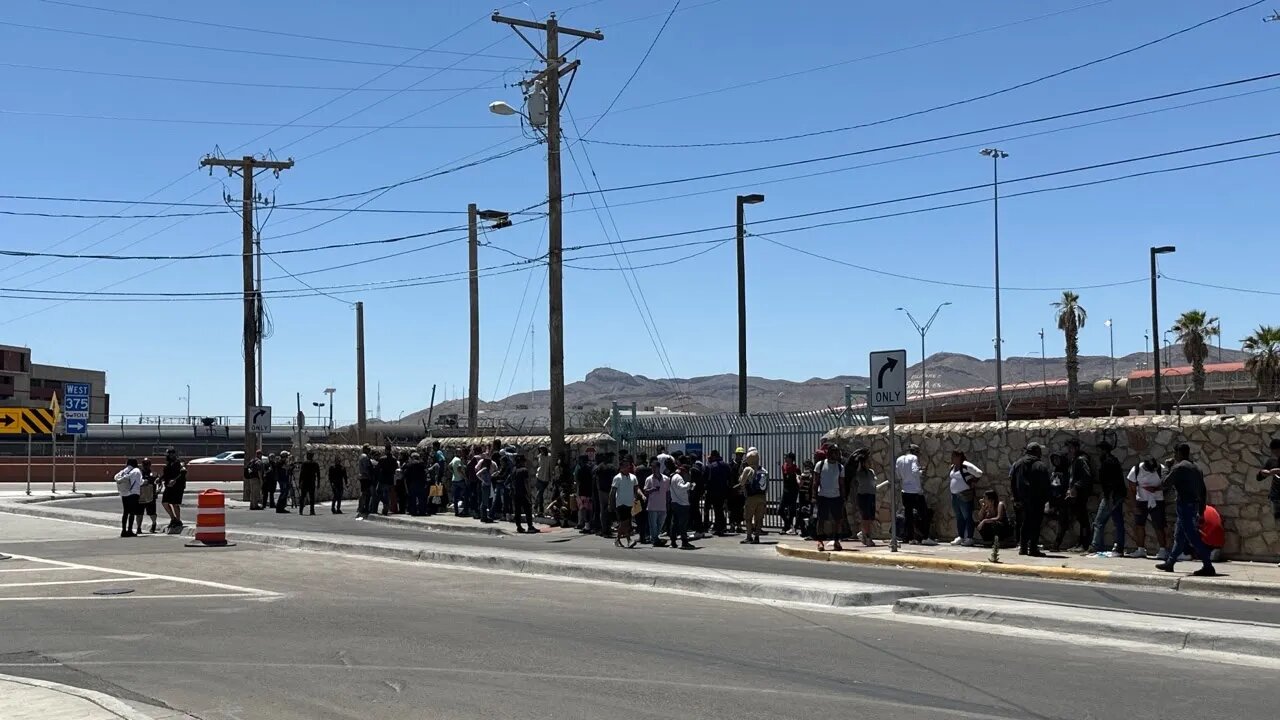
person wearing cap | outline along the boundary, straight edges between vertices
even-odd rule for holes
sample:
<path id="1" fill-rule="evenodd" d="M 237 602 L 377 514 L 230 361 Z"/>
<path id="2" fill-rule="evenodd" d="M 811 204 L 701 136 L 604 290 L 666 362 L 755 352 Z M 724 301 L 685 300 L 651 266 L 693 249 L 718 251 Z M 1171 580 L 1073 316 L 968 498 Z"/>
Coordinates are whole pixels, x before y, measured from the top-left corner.
<path id="1" fill-rule="evenodd" d="M 546 446 L 539 446 L 537 450 L 535 475 L 536 495 L 534 501 L 534 511 L 540 516 L 546 516 L 546 491 L 551 482 L 552 460 L 549 450 Z"/>
<path id="2" fill-rule="evenodd" d="M 263 474 L 266 463 L 263 452 L 260 448 L 253 459 L 246 460 L 244 472 L 250 504 L 250 510 L 263 510 Z"/>
<path id="3" fill-rule="evenodd" d="M 513 515 L 517 533 L 524 533 L 537 534 L 540 530 L 534 525 L 533 514 L 529 485 L 530 477 L 526 456 L 522 453 L 516 453 L 513 457 L 514 467 L 509 482 L 513 508 Z M 524 526 L 520 523 L 523 516 Z"/>
<path id="4" fill-rule="evenodd" d="M 895 465 L 895 471 L 898 477 L 904 514 L 905 541 L 912 544 L 937 545 L 936 541 L 931 540 L 930 515 L 923 485 L 923 476 L 926 466 L 919 457 L 920 447 L 912 442 L 905 453 L 897 458 Z"/>
<path id="5" fill-rule="evenodd" d="M 726 496 L 726 505 L 728 517 L 729 533 L 740 533 L 744 531 L 745 498 L 740 485 L 740 479 L 743 467 L 746 450 L 742 447 L 736 447 L 731 465 L 731 478 Z"/>
<path id="6" fill-rule="evenodd" d="M 1016 495 L 1022 501 L 1022 512 L 1019 517 L 1022 529 L 1018 532 L 1019 554 L 1035 557 L 1043 557 L 1039 544 L 1043 522 L 1045 505 L 1048 500 L 1051 475 L 1050 467 L 1042 460 L 1043 448 L 1039 443 L 1031 442 L 1026 447 L 1024 456 L 1017 461 L 1011 470 L 1012 480 L 1016 489 Z"/>
<path id="7" fill-rule="evenodd" d="M 745 544 L 758 544 L 763 527 L 768 486 L 768 472 L 761 467 L 760 455 L 758 449 L 753 447 L 745 454 L 739 479 L 739 486 L 744 497 L 745 525 L 746 536 L 741 542 Z"/>
<path id="8" fill-rule="evenodd" d="M 1172 572 L 1179 557 L 1190 548 L 1202 562 L 1202 567 L 1192 574 L 1201 577 L 1218 575 L 1211 561 L 1211 552 L 1201 537 L 1200 528 L 1203 523 L 1207 499 L 1207 490 L 1202 472 L 1191 460 L 1191 449 L 1187 443 L 1181 443 L 1175 449 L 1175 463 L 1170 469 L 1166 483 L 1176 491 L 1176 524 L 1174 546 L 1165 561 L 1156 565 L 1157 569 L 1167 572 Z"/>
<path id="9" fill-rule="evenodd" d="M 300 464 L 299 475 L 299 514 L 302 515 L 307 506 L 310 505 L 310 515 L 315 516 L 315 503 L 316 493 L 321 474 L 321 467 L 315 460 L 313 451 L 306 451 L 304 461 Z"/>
<path id="10" fill-rule="evenodd" d="M 1270 456 L 1259 470 L 1256 476 L 1258 481 L 1270 480 L 1269 499 L 1274 519 L 1280 524 L 1280 438 L 1273 438 L 1269 444 Z"/>
<path id="11" fill-rule="evenodd" d="M 120 537 L 124 538 L 135 537 L 137 533 L 133 531 L 134 522 L 136 517 L 137 532 L 141 533 L 141 515 L 137 512 L 138 500 L 142 482 L 142 474 L 138 467 L 138 460 L 129 457 L 126 461 L 126 466 L 116 474 L 114 478 L 122 504 L 121 529 Z"/>
<path id="12" fill-rule="evenodd" d="M 668 506 L 671 518 L 669 535 L 671 548 L 676 548 L 685 549 L 696 549 L 688 540 L 688 532 L 691 514 L 691 499 L 694 485 L 689 479 L 690 467 L 686 459 L 678 462 L 676 472 L 670 476 Z"/>
<path id="13" fill-rule="evenodd" d="M 1069 466 L 1067 498 L 1067 517 L 1063 525 L 1073 524 L 1078 527 L 1078 540 L 1073 549 L 1082 552 L 1087 550 L 1088 539 L 1092 532 L 1092 524 L 1089 514 L 1088 503 L 1093 492 L 1094 480 L 1092 467 L 1088 457 L 1082 450 L 1080 440 L 1073 438 L 1066 441 L 1067 454 Z"/>
<path id="14" fill-rule="evenodd" d="M 1115 528 L 1115 551 L 1119 557 L 1125 552 L 1125 507 L 1127 496 L 1127 488 L 1124 470 L 1119 460 L 1112 454 L 1113 446 L 1105 440 L 1098 443 L 1099 453 L 1098 478 L 1102 496 L 1094 521 L 1091 552 L 1104 552 L 1108 549 L 1104 541 L 1105 527 L 1109 517 Z"/>
<path id="15" fill-rule="evenodd" d="M 733 470 L 729 463 L 723 460 L 718 450 L 711 450 L 708 456 L 709 461 L 705 467 L 706 485 L 706 523 L 710 525 L 713 533 L 717 536 L 724 536 L 727 530 L 726 519 L 726 503 L 730 485 L 733 477 Z"/>

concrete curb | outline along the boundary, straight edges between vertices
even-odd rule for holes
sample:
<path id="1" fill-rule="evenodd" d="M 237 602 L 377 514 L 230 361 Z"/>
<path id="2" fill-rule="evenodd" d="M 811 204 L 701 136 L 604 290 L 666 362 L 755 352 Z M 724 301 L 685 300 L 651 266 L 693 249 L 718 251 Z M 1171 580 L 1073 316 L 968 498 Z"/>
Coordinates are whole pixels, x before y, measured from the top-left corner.
<path id="1" fill-rule="evenodd" d="M 512 534 L 496 524 L 482 524 L 475 520 L 475 525 L 459 525 L 428 520 L 413 520 L 393 515 L 368 515 L 366 520 L 422 530 L 426 532 L 435 532 L 492 536 L 507 536 Z"/>
<path id="2" fill-rule="evenodd" d="M 993 596 L 970 595 L 966 596 L 937 596 L 922 598 L 907 598 L 894 603 L 894 614 L 953 620 L 1152 644 L 1179 650 L 1201 650 L 1270 658 L 1280 657 L 1280 626 L 1190 617 L 1167 616 Z"/>
<path id="3" fill-rule="evenodd" d="M 7 502 L 24 504 L 29 503 L 36 503 L 59 502 L 57 501 L 117 496 L 117 492 L 113 490 L 93 490 L 91 491 L 81 491 L 73 493 L 60 493 L 55 495 L 45 492 L 34 493 L 29 496 L 0 497 L 0 502 Z"/>
<path id="4" fill-rule="evenodd" d="M 18 676 L 0 674 L 0 681 L 44 689 L 54 693 L 75 697 L 91 703 L 123 720 L 153 720 L 152 716 L 145 714 L 133 707 L 113 697 L 99 692 L 53 682 Z"/>
<path id="5" fill-rule="evenodd" d="M 249 543 L 300 550 L 326 552 L 533 575 L 612 583 L 662 590 L 689 592 L 730 598 L 789 602 L 842 608 L 890 604 L 901 599 L 926 594 L 921 589 L 748 572 L 725 571 L 704 567 L 669 565 L 549 554 L 516 550 L 460 547 L 410 541 L 372 540 L 368 537 L 336 538 L 315 533 L 242 531 L 228 530 L 225 537 L 232 542 Z M 114 514 L 89 510 L 0 503 L 0 512 L 89 523 L 115 528 L 119 520 Z M 194 528 L 187 527 L 183 535 L 194 536 Z"/>

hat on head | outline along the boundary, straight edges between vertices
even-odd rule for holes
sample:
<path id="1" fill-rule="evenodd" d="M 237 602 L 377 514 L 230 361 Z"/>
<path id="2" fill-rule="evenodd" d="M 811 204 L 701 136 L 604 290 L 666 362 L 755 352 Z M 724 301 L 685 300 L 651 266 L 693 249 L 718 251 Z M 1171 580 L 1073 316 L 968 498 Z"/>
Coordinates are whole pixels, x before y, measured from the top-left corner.
<path id="1" fill-rule="evenodd" d="M 916 443 L 910 443 L 908 446 L 908 450 L 913 452 L 917 452 L 920 450 L 920 446 Z"/>
<path id="2" fill-rule="evenodd" d="M 1026 452 L 1033 454 L 1038 454 L 1042 452 L 1043 448 L 1041 444 L 1033 441 L 1028 443 L 1025 447 Z"/>
<path id="3" fill-rule="evenodd" d="M 740 446 L 735 449 L 735 454 L 743 454 L 747 451 L 742 447 Z"/>

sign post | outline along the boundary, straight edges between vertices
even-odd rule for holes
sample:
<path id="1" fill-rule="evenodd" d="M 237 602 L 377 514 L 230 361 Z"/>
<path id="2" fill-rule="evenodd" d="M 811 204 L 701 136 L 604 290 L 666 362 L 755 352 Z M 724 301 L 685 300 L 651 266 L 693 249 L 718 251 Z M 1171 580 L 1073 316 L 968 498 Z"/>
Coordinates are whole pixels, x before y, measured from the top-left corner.
<path id="1" fill-rule="evenodd" d="M 31 435 L 27 434 L 27 462 L 26 485 L 26 495 L 31 496 L 31 474 L 32 452 Z"/>
<path id="2" fill-rule="evenodd" d="M 72 476 L 72 492 L 74 495 L 77 491 L 78 457 L 78 435 L 73 435 L 73 453 Z"/>
<path id="3" fill-rule="evenodd" d="M 868 398 L 869 406 L 879 410 L 887 411 L 888 419 L 889 466 L 891 502 L 891 521 L 890 552 L 897 552 L 899 548 L 897 525 L 899 498 L 898 480 L 895 467 L 896 457 L 896 445 L 894 415 L 896 408 L 905 406 L 907 398 L 906 389 L 907 361 L 905 349 L 904 350 L 874 351 L 870 353 L 869 372 L 871 386 Z"/>
<path id="4" fill-rule="evenodd" d="M 72 493 L 77 492 L 78 456 L 78 437 L 87 433 L 90 406 L 91 388 L 90 383 L 64 383 L 64 398 L 63 415 L 65 419 L 65 432 L 71 435 L 73 440 Z"/>

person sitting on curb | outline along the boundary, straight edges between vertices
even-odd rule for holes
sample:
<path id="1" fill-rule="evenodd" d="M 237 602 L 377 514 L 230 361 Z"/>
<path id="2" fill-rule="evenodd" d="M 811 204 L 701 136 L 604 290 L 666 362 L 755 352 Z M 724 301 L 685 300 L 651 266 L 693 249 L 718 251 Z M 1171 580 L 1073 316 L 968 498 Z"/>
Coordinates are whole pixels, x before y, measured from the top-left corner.
<path id="1" fill-rule="evenodd" d="M 1202 562 L 1202 567 L 1194 572 L 1194 576 L 1209 577 L 1217 575 L 1211 560 L 1211 552 L 1202 539 L 1199 529 L 1202 523 L 1207 502 L 1207 491 L 1202 471 L 1191 460 L 1191 450 L 1189 444 L 1181 443 L 1175 449 L 1175 463 L 1170 469 L 1166 484 L 1173 487 L 1176 493 L 1176 523 L 1174 547 L 1165 561 L 1156 565 L 1157 569 L 1171 573 L 1180 555 L 1190 548 Z"/>
<path id="2" fill-rule="evenodd" d="M 1013 538 L 1013 527 L 1009 520 L 1008 511 L 1005 503 L 999 499 L 996 489 L 989 489 L 985 491 L 978 510 L 976 530 L 984 543 L 991 545 Z"/>

